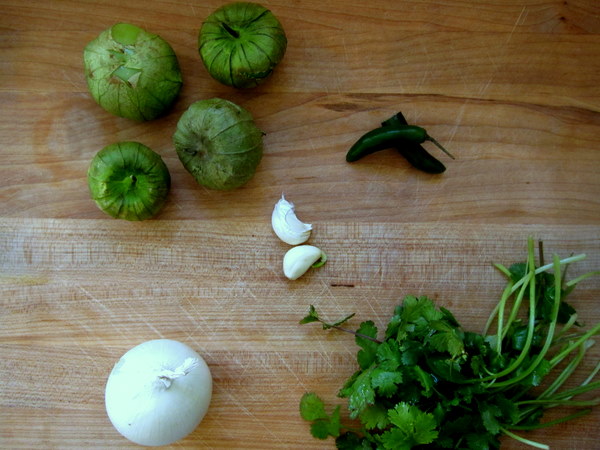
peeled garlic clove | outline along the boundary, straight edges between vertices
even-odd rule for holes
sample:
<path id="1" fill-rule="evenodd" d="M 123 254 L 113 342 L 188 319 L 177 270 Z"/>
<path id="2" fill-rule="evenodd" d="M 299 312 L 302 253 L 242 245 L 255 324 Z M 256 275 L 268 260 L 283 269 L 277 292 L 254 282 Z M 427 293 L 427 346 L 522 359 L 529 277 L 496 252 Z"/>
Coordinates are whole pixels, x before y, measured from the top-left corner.
<path id="1" fill-rule="evenodd" d="M 301 245 L 291 249 L 284 255 L 283 262 L 283 268 L 284 274 L 288 279 L 293 280 L 298 278 L 308 271 L 309 268 L 314 267 L 314 268 L 322 266 L 326 262 L 327 258 L 326 254 L 316 247 L 309 245 Z"/>
<path id="2" fill-rule="evenodd" d="M 272 215 L 272 226 L 275 233 L 281 240 L 291 245 L 296 245 L 304 243 L 309 239 L 313 225 L 304 223 L 298 219 L 295 213 L 295 209 L 294 204 L 286 200 L 283 194 L 282 197 L 275 205 Z"/>

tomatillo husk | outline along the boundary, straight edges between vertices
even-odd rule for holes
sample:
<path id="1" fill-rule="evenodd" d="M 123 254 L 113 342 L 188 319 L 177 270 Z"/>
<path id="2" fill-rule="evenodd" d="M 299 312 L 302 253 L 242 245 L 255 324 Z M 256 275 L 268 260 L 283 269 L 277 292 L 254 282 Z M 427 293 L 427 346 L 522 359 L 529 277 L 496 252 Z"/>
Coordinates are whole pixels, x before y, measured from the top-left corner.
<path id="1" fill-rule="evenodd" d="M 120 142 L 109 145 L 98 152 L 92 160 L 87 173 L 88 184 L 91 196 L 101 210 L 114 218 L 135 221 L 145 220 L 157 214 L 165 204 L 170 187 L 171 180 L 168 169 L 159 154 L 139 142 Z"/>
<path id="2" fill-rule="evenodd" d="M 182 114 L 173 137 L 175 148 L 180 160 L 186 169 L 200 185 L 217 190 L 230 190 L 242 186 L 253 177 L 261 160 L 263 151 L 263 133 L 255 124 L 251 113 L 235 103 L 219 98 L 213 98 L 195 102 Z"/>
<path id="3" fill-rule="evenodd" d="M 281 24 L 271 11 L 259 4 L 247 2 L 236 2 L 224 5 L 212 13 L 205 21 L 200 29 L 198 43 L 200 56 L 207 70 L 213 78 L 226 85 L 241 88 L 255 87 L 268 77 L 284 56 L 287 45 L 286 35 Z"/>
<path id="4" fill-rule="evenodd" d="M 157 118 L 165 113 L 178 96 L 182 85 L 182 77 L 178 61 L 172 48 L 165 40 L 134 25 L 119 23 L 104 31 L 86 46 L 84 52 L 85 73 L 89 90 L 95 101 L 107 111 L 118 116 L 140 121 L 145 121 Z"/>

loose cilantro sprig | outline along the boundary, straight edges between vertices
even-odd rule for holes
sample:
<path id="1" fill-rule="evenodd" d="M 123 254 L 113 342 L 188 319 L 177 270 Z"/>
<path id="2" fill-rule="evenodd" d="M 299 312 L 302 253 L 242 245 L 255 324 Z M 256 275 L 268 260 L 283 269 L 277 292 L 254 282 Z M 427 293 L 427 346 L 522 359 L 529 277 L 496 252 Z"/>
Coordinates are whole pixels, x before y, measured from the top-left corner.
<path id="1" fill-rule="evenodd" d="M 482 333 L 465 331 L 449 310 L 435 305 L 428 297 L 408 296 L 395 308 L 381 339 L 373 321 L 362 322 L 356 332 L 343 327 L 355 314 L 332 323 L 323 320 L 312 305 L 300 323 L 320 322 L 324 329 L 336 329 L 355 334 L 358 368 L 339 390 L 338 396 L 346 399 L 351 424 L 342 423 L 340 404 L 328 412 L 322 399 L 315 392 L 306 393 L 300 401 L 300 415 L 311 424 L 311 434 L 318 439 L 334 438 L 339 449 L 410 449 L 414 447 L 488 449 L 500 448 L 500 436 L 504 435 L 538 448 L 550 448 L 544 444 L 527 439 L 516 433 L 558 424 L 584 415 L 600 402 L 600 398 L 579 397 L 600 388 L 600 381 L 594 381 L 600 367 L 600 362 L 579 386 L 564 388 L 567 382 L 578 367 L 593 343 L 592 337 L 600 333 L 600 322 L 585 332 L 575 310 L 564 300 L 579 282 L 600 272 L 590 272 L 566 283 L 564 276 L 568 265 L 583 259 L 585 254 L 562 259 L 554 256 L 551 264 L 544 264 L 541 243 L 539 249 L 539 264 L 536 260 L 533 239 L 528 239 L 527 261 L 509 266 L 495 265 L 507 278 L 507 284 Z M 565 407 L 582 408 L 549 422 L 541 420 L 547 409 Z"/>

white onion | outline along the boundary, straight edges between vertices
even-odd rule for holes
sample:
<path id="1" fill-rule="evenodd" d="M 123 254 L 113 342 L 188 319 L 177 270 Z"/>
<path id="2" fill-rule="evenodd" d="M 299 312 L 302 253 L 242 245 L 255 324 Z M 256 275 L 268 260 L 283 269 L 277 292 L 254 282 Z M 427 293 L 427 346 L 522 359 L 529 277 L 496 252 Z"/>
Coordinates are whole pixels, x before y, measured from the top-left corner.
<path id="1" fill-rule="evenodd" d="M 158 339 L 145 342 L 127 351 L 116 364 L 108 378 L 105 393 L 105 403 L 108 416 L 115 428 L 126 438 L 138 444 L 148 446 L 168 445 L 188 435 L 199 425 L 206 413 L 212 396 L 212 379 L 210 371 L 203 358 L 189 346 L 177 341 L 166 339 Z"/>

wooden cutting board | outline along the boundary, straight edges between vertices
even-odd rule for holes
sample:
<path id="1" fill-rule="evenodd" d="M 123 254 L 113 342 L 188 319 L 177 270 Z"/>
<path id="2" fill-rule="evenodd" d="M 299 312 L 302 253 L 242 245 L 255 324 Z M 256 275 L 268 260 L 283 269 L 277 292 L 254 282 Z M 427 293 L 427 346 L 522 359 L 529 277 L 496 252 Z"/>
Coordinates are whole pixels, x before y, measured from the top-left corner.
<path id="1" fill-rule="evenodd" d="M 128 447 L 110 424 L 103 408 L 103 388 L 112 366 L 127 349 L 148 339 L 171 338 L 189 344 L 204 356 L 214 376 L 214 396 L 208 415 L 196 432 L 173 447 L 269 448 L 295 447 L 322 448 L 324 444 L 312 439 L 297 410 L 303 392 L 315 391 L 333 405 L 344 403 L 335 397 L 344 380 L 356 369 L 356 346 L 351 336 L 297 323 L 313 303 L 330 321 L 354 312 L 357 318 L 348 324 L 355 330 L 362 320 L 372 320 L 383 331 L 395 305 L 407 294 L 427 295 L 453 311 L 467 329 L 479 332 L 503 289 L 504 278 L 491 266 L 494 261 L 509 265 L 524 258 L 527 235 L 544 240 L 547 254 L 589 252 L 589 258 L 570 270 L 573 277 L 600 266 L 600 238 L 594 226 L 502 226 L 407 224 L 340 224 L 316 223 L 313 242 L 329 254 L 328 264 L 291 283 L 281 273 L 281 259 L 287 248 L 273 234 L 268 224 L 189 221 L 160 221 L 138 224 L 99 220 L 5 219 L 0 223 L 3 303 L 0 371 L 3 381 L 2 440 L 11 447 Z M 594 448 L 598 412 L 571 425 L 532 435 L 556 448 Z M 597 305 L 600 284 L 596 281 L 583 282 L 571 298 L 587 324 L 600 320 Z M 600 352 L 593 350 L 581 370 L 590 371 Z"/>
<path id="2" fill-rule="evenodd" d="M 528 235 L 543 241 L 546 255 L 586 253 L 588 258 L 569 269 L 569 278 L 600 268 L 600 6 L 595 0 L 499 2 L 459 1 L 265 1 L 285 26 L 289 42 L 285 58 L 268 81 L 256 89 L 240 91 L 221 86 L 209 77 L 196 52 L 197 31 L 204 18 L 224 2 L 155 1 L 55 2 L 0 0 L 0 397 L 0 449 L 133 448 L 111 425 L 104 410 L 104 384 L 113 365 L 126 350 L 148 339 L 167 337 L 188 343 L 205 357 L 214 377 L 214 395 L 209 412 L 197 431 L 170 448 L 334 448 L 333 443 L 314 440 L 298 411 L 299 398 L 313 390 L 333 405 L 344 403 L 335 394 L 356 367 L 356 346 L 351 335 L 298 324 L 312 303 L 331 321 L 353 312 L 352 328 L 369 319 L 383 330 L 395 305 L 407 294 L 427 295 L 454 312 L 466 329 L 481 330 L 505 283 L 492 263 L 510 264 L 523 259 Z M 184 74 L 184 89 L 170 114 L 149 124 L 111 117 L 90 99 L 83 76 L 82 51 L 85 44 L 116 21 L 130 21 L 161 35 L 173 45 Z M 171 141 L 178 118 L 193 101 L 212 97 L 227 98 L 249 109 L 265 134 L 265 155 L 253 180 L 234 192 L 214 192 L 199 187 L 179 163 Z M 174 180 L 166 207 L 155 219 L 136 224 L 105 217 L 88 196 L 85 173 L 93 155 L 107 144 L 127 140 L 141 141 L 162 155 Z M 383 151 L 351 165 L 344 161 L 345 152 L 358 137 L 398 111 L 427 130 L 457 157 L 454 161 L 428 147 L 448 168 L 442 176 L 432 176 L 416 171 L 394 151 Z M 282 193 L 297 205 L 299 217 L 315 226 L 310 242 L 328 252 L 328 264 L 293 282 L 284 278 L 280 265 L 288 246 L 277 239 L 269 226 L 272 209 Z M 597 449 L 599 411 L 577 421 L 527 435 L 556 449 Z M 572 301 L 587 323 L 598 322 L 599 277 L 585 280 L 572 295 Z M 600 351 L 594 346 L 581 368 L 582 375 L 596 365 Z M 523 448 L 506 439 L 502 448 Z"/>

